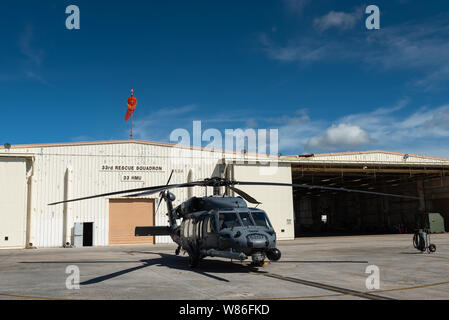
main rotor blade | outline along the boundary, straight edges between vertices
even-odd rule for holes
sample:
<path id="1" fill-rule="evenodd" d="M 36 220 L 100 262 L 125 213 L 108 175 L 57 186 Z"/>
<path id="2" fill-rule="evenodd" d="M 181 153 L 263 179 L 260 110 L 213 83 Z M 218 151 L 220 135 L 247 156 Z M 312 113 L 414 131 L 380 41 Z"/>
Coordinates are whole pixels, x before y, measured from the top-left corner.
<path id="1" fill-rule="evenodd" d="M 163 194 L 161 193 L 159 198 L 158 205 L 156 209 L 155 214 L 157 214 L 158 210 L 162 200 Z M 172 177 L 174 170 L 173 168 L 171 172 L 171 173 L 167 181 L 166 185 L 168 185 Z"/>
<path id="2" fill-rule="evenodd" d="M 165 186 L 160 187 L 157 189 L 141 192 L 125 196 L 127 197 L 135 197 L 152 195 L 153 194 L 167 190 L 177 188 L 181 188 L 199 186 L 204 186 L 204 182 L 203 181 L 200 181 L 196 182 L 192 182 L 180 184 L 177 184 Z"/>
<path id="3" fill-rule="evenodd" d="M 173 168 L 168 179 L 166 185 L 168 185 L 171 180 L 172 176 L 174 172 L 174 170 Z"/>
<path id="4" fill-rule="evenodd" d="M 102 197 L 122 194 L 135 193 L 128 196 L 130 197 L 144 196 L 175 188 L 180 188 L 198 186 L 227 186 L 229 187 L 237 185 L 252 185 L 271 186 L 300 188 L 312 190 L 313 189 L 336 191 L 354 193 L 370 194 L 375 195 L 409 199 L 420 199 L 419 197 L 385 193 L 367 191 L 361 190 L 331 187 L 314 185 L 278 183 L 268 182 L 254 182 L 232 181 L 221 179 L 205 179 L 205 180 L 180 184 L 158 186 L 138 188 L 100 194 L 51 203 L 48 205 L 54 205 L 59 204 Z M 243 191 L 236 189 L 240 191 L 234 191 L 243 197 Z M 247 193 L 246 196 L 250 197 Z M 256 201 L 253 197 L 252 200 Z"/>
<path id="5" fill-rule="evenodd" d="M 162 196 L 163 196 L 162 192 L 161 192 L 158 202 L 157 208 L 156 209 L 155 214 L 157 214 L 160 204 L 162 200 Z"/>
<path id="6" fill-rule="evenodd" d="M 403 195 L 384 193 L 367 191 L 363 190 L 351 189 L 322 186 L 317 185 L 295 184 L 278 183 L 266 182 L 249 182 L 235 181 L 230 183 L 234 185 L 259 185 L 289 187 L 294 187 L 307 189 L 311 190 L 313 189 L 317 189 L 335 191 L 354 193 L 370 194 L 375 195 L 392 197 L 410 199 L 420 199 L 420 197 Z"/>
<path id="7" fill-rule="evenodd" d="M 60 201 L 48 204 L 49 205 L 54 205 L 64 203 L 72 202 L 90 199 L 108 196 L 118 195 L 123 194 L 135 192 L 139 192 L 155 190 L 157 191 L 151 193 L 151 194 L 155 193 L 171 188 L 178 186 L 179 185 L 159 185 L 161 186 L 146 187 L 131 189 L 124 190 L 120 191 L 104 193 L 91 196 L 82 197 L 68 200 Z"/>
<path id="8" fill-rule="evenodd" d="M 262 204 L 259 202 L 255 199 L 243 191 L 235 187 L 231 186 L 229 186 L 229 188 L 239 195 L 244 199 L 249 202 L 253 204 Z"/>

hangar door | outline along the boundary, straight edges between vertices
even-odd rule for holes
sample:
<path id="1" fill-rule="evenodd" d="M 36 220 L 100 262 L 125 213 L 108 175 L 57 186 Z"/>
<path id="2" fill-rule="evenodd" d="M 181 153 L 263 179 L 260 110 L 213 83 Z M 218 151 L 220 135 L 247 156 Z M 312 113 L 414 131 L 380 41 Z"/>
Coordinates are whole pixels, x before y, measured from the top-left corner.
<path id="1" fill-rule="evenodd" d="M 136 226 L 154 226 L 154 199 L 109 199 L 109 245 L 132 244 L 154 244 L 154 237 L 150 236 L 138 237 L 134 235 Z"/>
<path id="2" fill-rule="evenodd" d="M 27 194 L 26 171 L 26 160 L 23 159 L 0 157 L 0 248 L 24 248 L 26 240 L 26 206 Z"/>

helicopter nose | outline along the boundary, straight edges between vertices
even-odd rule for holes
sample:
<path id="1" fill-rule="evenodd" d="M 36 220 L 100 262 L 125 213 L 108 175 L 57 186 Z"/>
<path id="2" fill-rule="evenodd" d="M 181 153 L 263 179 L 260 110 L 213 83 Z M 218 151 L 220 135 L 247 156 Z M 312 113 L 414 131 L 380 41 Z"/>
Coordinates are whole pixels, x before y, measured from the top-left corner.
<path id="1" fill-rule="evenodd" d="M 252 234 L 247 236 L 247 244 L 249 248 L 258 249 L 262 249 L 267 247 L 269 243 L 268 244 L 268 240 L 264 235 L 256 234 Z"/>

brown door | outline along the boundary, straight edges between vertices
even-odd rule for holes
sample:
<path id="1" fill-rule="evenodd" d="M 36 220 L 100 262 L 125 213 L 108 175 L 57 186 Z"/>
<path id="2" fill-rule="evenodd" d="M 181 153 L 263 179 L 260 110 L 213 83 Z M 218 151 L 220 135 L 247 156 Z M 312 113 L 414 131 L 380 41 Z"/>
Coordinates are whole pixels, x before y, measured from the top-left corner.
<path id="1" fill-rule="evenodd" d="M 128 244 L 154 244 L 154 236 L 145 236 L 137 237 L 134 235 L 136 226 L 154 226 L 154 199 L 109 199 L 109 245 Z"/>

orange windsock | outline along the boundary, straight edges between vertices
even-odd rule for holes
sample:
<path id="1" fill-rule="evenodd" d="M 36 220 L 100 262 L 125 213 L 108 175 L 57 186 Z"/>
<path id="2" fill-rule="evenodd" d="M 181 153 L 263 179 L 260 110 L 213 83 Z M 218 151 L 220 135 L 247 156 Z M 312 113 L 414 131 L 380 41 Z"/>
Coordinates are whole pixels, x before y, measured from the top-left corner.
<path id="1" fill-rule="evenodd" d="M 127 110 L 125 118 L 125 121 L 129 121 L 128 120 L 132 115 L 136 108 L 137 103 L 137 99 L 133 96 L 133 89 L 131 89 L 131 95 L 127 100 Z"/>

